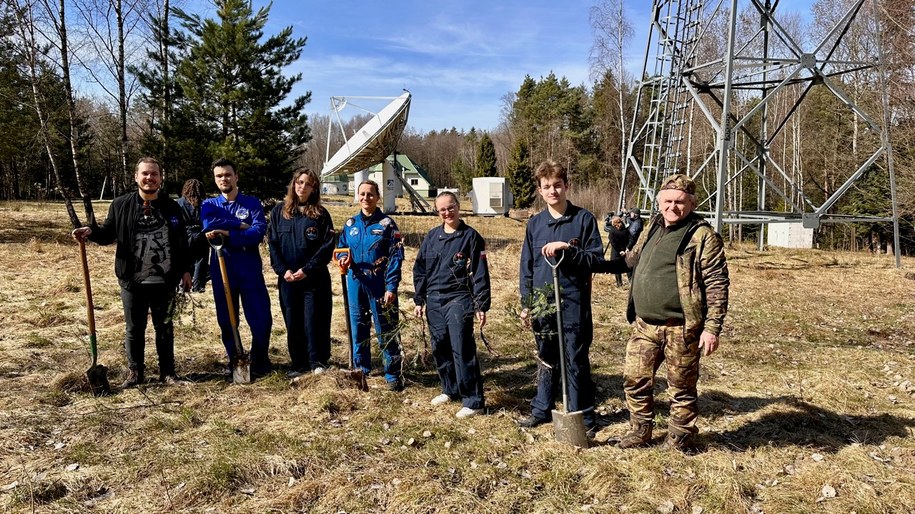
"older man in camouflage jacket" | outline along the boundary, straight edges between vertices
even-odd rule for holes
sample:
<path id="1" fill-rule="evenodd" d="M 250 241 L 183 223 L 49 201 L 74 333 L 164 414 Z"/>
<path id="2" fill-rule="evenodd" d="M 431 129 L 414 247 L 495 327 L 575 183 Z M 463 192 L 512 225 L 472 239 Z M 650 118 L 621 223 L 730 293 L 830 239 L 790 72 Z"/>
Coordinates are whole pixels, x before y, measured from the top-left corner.
<path id="1" fill-rule="evenodd" d="M 707 221 L 693 212 L 696 206 L 695 183 L 683 173 L 665 178 L 659 189 L 658 198 L 660 213 L 652 217 L 635 246 L 625 257 L 627 266 L 634 269 L 627 316 L 634 329 L 627 344 L 624 374 L 624 388 L 630 415 L 631 430 L 618 442 L 621 448 L 641 446 L 651 442 L 654 414 L 653 391 L 656 371 L 663 361 L 667 361 L 667 377 L 671 400 L 666 447 L 684 450 L 691 447 L 693 437 L 697 432 L 697 386 L 700 355 L 711 355 L 718 347 L 720 334 L 727 309 L 729 280 L 722 239 Z"/>

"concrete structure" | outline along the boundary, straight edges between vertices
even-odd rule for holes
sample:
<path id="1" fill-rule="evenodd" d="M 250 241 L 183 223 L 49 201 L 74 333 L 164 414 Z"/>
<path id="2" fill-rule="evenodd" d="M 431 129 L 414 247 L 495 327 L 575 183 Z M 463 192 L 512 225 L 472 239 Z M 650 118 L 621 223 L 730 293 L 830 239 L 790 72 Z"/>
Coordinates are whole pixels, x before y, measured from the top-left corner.
<path id="1" fill-rule="evenodd" d="M 770 223 L 768 227 L 767 242 L 769 246 L 788 248 L 795 248 L 808 249 L 813 248 L 813 244 L 814 230 L 810 228 L 805 228 L 802 222 L 791 222 L 787 223 Z"/>

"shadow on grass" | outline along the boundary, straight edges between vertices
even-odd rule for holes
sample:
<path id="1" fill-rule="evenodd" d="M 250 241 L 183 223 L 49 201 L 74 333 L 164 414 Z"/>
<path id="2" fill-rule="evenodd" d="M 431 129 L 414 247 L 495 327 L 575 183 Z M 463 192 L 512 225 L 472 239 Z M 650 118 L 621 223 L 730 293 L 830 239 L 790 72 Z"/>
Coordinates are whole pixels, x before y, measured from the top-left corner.
<path id="1" fill-rule="evenodd" d="M 853 443 L 876 445 L 883 444 L 889 437 L 908 437 L 908 427 L 915 427 L 915 419 L 884 414 L 872 415 L 849 415 L 833 412 L 790 396 L 769 398 L 731 398 L 730 409 L 736 408 L 745 412 L 754 411 L 775 403 L 782 404 L 784 408 L 779 412 L 768 413 L 738 428 L 719 433 L 708 434 L 708 444 L 719 444 L 738 451 L 767 446 L 811 446 L 823 451 L 836 452 Z M 716 401 L 730 395 L 716 394 Z M 707 404 L 705 411 L 711 410 Z"/>
<path id="2" fill-rule="evenodd" d="M 76 244 L 69 235 L 70 229 L 68 225 L 62 223 L 39 220 L 30 221 L 28 225 L 24 224 L 13 225 L 0 229 L 0 244 L 24 244 L 34 240 L 44 242 L 61 244 L 72 243 L 75 247 Z"/>

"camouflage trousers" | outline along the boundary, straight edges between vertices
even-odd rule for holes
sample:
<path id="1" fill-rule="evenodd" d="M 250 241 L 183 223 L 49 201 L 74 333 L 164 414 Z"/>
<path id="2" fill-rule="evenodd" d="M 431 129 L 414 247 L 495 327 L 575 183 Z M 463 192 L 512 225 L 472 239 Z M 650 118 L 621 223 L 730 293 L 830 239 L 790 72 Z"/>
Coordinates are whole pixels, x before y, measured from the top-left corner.
<path id="1" fill-rule="evenodd" d="M 687 332 L 683 325 L 674 326 L 652 325 L 637 317 L 631 337 L 627 343 L 624 370 L 624 390 L 632 424 L 650 424 L 654 417 L 654 395 L 655 375 L 662 362 L 667 361 L 667 381 L 671 400 L 669 422 L 669 430 L 682 434 L 697 434 L 696 420 L 698 416 L 697 395 L 700 350 L 699 339 L 700 332 Z"/>

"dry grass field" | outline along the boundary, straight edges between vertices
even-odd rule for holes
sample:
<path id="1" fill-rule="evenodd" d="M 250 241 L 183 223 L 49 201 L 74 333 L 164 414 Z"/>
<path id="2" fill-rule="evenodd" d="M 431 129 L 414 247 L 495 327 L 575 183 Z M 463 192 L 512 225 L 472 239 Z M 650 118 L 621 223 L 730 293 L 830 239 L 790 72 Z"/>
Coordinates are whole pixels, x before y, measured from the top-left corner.
<path id="1" fill-rule="evenodd" d="M 529 512 L 672 513 L 915 513 L 915 261 L 906 258 L 903 270 L 894 269 L 891 257 L 817 251 L 757 250 L 744 246 L 728 247 L 732 300 L 720 351 L 702 362 L 700 385 L 700 452 L 690 456 L 658 447 L 621 451 L 611 444 L 627 428 L 620 374 L 628 327 L 624 319 L 625 290 L 614 288 L 612 276 L 595 277 L 593 368 L 602 423 L 597 446 L 582 452 L 553 442 L 550 425 L 523 432 L 514 421 L 527 413 L 536 369 L 533 338 L 511 316 L 517 309 L 517 268 L 524 223 L 506 218 L 466 218 L 488 239 L 495 301 L 486 330 L 493 352 L 481 351 L 489 415 L 463 420 L 453 418 L 458 405 L 434 409 L 428 401 L 439 392 L 434 368 L 424 360 L 423 328 L 417 319 L 405 316 L 406 388 L 401 394 L 386 391 L 379 376 L 370 377 L 370 392 L 350 388 L 335 371 L 289 384 L 285 333 L 272 286 L 274 321 L 270 355 L 278 371 L 245 387 L 227 383 L 210 290 L 183 306 L 176 329 L 177 366 L 189 384 L 167 387 L 156 383 L 97 399 L 86 393 L 81 379 L 89 363 L 83 288 L 76 245 L 70 238 L 61 204 L 0 203 L 0 512 L 290 512 L 525 513 Z M 113 384 L 125 376 L 122 312 L 113 267 L 114 247 L 88 246 L 101 354 Z M 436 222 L 432 217 L 397 216 L 409 248 L 400 298 L 403 312 L 412 311 L 412 262 L 423 234 Z M 339 281 L 335 280 L 333 360 L 341 366 L 347 359 Z M 151 326 L 147 335 L 148 376 L 157 376 Z M 662 367 L 658 420 L 663 428 L 667 407 Z M 354 208 L 331 206 L 338 228 Z M 276 276 L 265 266 L 270 285 Z M 108 205 L 96 206 L 102 218 Z"/>

